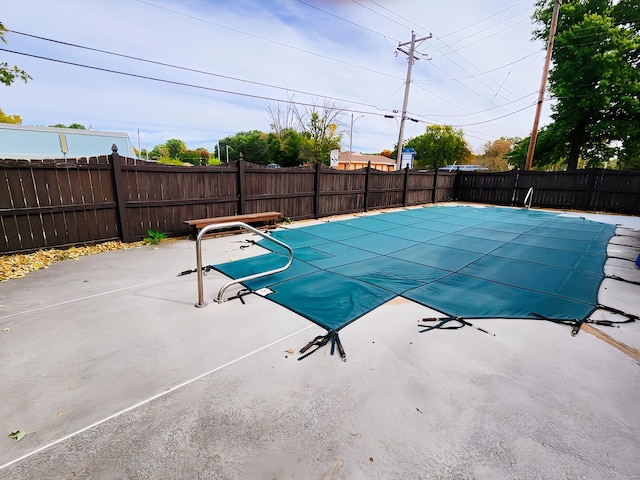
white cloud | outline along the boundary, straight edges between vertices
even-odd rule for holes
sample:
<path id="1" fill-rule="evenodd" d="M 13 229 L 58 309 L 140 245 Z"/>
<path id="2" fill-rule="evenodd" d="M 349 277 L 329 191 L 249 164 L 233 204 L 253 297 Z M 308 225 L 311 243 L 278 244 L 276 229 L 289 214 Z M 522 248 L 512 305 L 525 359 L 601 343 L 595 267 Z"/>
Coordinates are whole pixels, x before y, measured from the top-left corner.
<path id="1" fill-rule="evenodd" d="M 179 2 L 175 0 L 89 2 L 74 0 L 24 0 L 4 5 L 1 20 L 10 30 L 241 79 L 245 82 L 145 63 L 8 33 L 5 49 L 206 88 L 200 89 L 83 68 L 0 51 L 0 60 L 20 65 L 34 77 L 30 83 L 2 89 L 0 109 L 21 115 L 25 124 L 83 123 L 97 129 L 128 132 L 135 146 L 139 128 L 141 147 L 152 146 L 172 138 L 181 138 L 191 147 L 213 148 L 216 140 L 243 130 L 268 130 L 267 101 L 252 96 L 286 99 L 296 90 L 313 94 L 294 93 L 295 101 L 310 102 L 325 94 L 350 111 L 368 112 L 354 122 L 353 148 L 357 151 L 376 152 L 395 146 L 398 134 L 398 122 L 381 116 L 402 108 L 407 55 L 393 56 L 399 42 L 410 41 L 412 28 L 420 38 L 432 32 L 434 37 L 421 43 L 418 50 L 430 57 L 415 62 L 408 110 L 412 116 L 425 122 L 461 125 L 472 148 L 479 152 L 485 142 L 503 136 L 527 136 L 531 129 L 544 56 L 544 45 L 531 41 L 533 1 L 495 0 L 487 3 L 470 0 L 443 2 L 420 0 L 373 1 L 263 0 Z M 406 122 L 405 139 L 423 133 L 426 123 Z M 342 116 L 346 129 L 343 147 L 348 149 L 350 112 Z M 545 105 L 542 124 L 548 122 L 549 106 Z M 267 88 L 259 83 L 281 87 Z"/>

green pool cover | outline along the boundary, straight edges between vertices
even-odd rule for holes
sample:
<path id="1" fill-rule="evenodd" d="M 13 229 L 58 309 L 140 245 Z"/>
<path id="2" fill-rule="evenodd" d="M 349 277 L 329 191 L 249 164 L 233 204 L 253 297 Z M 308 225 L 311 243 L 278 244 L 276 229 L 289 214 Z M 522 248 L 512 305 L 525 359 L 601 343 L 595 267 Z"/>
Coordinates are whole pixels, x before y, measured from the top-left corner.
<path id="1" fill-rule="evenodd" d="M 293 265 L 284 272 L 247 282 L 245 286 L 254 291 L 267 286 L 273 293 L 265 297 L 296 312 L 328 330 L 336 331 L 396 296 L 401 296 L 454 317 L 475 318 L 524 318 L 583 319 L 597 306 L 597 293 L 602 280 L 607 244 L 616 231 L 614 226 L 579 218 L 561 217 L 555 213 L 524 209 L 453 206 L 432 206 L 328 222 L 306 227 L 275 230 L 271 235 L 291 246 L 294 252 Z M 259 244 L 271 252 L 256 257 L 215 265 L 216 269 L 233 279 L 285 265 L 287 252 L 271 242 L 262 239 Z"/>

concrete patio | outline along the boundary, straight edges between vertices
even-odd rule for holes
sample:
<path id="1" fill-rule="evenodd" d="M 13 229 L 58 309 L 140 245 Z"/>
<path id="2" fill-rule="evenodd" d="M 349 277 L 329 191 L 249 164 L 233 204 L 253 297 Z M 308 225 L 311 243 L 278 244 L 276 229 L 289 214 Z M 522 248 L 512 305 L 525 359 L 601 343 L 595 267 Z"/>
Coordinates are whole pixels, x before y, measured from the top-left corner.
<path id="1" fill-rule="evenodd" d="M 569 327 L 543 321 L 494 319 L 475 322 L 491 334 L 472 328 L 419 332 L 418 321 L 439 313 L 399 297 L 345 327 L 340 335 L 348 357 L 345 364 L 326 346 L 300 362 L 298 350 L 324 329 L 256 294 L 219 304 L 211 301 L 226 278 L 212 270 L 204 279 L 207 308 L 196 308 L 196 275 L 175 276 L 178 272 L 195 267 L 195 241 L 179 241 L 63 261 L 0 287 L 0 479 L 122 478 L 303 479 L 503 479 L 640 479 L 640 371 L 637 353 L 640 348 L 640 322 L 625 323 L 615 327 L 587 326 L 573 338 Z M 640 270 L 632 263 L 640 250 L 640 219 L 633 217 L 593 216 L 587 218 L 619 223 L 628 228 L 623 242 L 614 236 L 605 272 L 628 280 L 605 279 L 601 287 L 600 302 L 640 316 Z M 204 240 L 203 258 L 206 265 L 259 254 L 260 246 L 242 248 L 253 235 L 245 234 Z M 620 316 L 601 311 L 591 317 L 624 320 Z M 19 442 L 7 437 L 16 429 L 27 433 Z M 611 338 L 588 333 L 597 329 Z"/>

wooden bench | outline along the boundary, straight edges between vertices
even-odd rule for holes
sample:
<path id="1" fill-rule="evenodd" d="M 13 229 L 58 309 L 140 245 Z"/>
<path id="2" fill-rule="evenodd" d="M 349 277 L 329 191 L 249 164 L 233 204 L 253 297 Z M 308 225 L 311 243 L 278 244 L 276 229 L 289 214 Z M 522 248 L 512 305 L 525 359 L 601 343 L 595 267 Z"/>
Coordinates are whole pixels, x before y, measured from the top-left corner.
<path id="1" fill-rule="evenodd" d="M 281 213 L 272 211 L 273 212 L 267 212 L 248 214 L 230 216 L 216 217 L 201 219 L 187 220 L 183 222 L 194 228 L 197 236 L 201 229 L 209 225 L 231 222 L 241 222 L 258 227 L 272 224 L 283 216 Z M 211 234 L 215 234 L 217 232 L 211 232 Z"/>

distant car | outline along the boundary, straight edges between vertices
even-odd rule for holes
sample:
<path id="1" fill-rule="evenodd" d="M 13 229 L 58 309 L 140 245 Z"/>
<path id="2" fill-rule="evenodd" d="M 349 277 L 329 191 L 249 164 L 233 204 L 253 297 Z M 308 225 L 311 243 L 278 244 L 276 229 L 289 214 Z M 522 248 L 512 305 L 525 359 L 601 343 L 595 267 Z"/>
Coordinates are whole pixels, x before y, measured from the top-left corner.
<path id="1" fill-rule="evenodd" d="M 267 168 L 280 168 L 280 165 L 279 165 L 275 163 L 271 163 L 267 165 Z"/>

